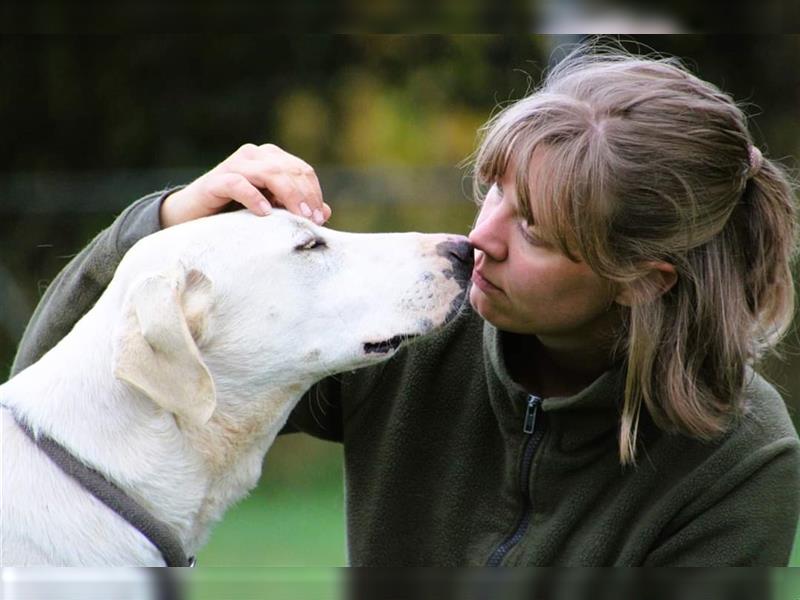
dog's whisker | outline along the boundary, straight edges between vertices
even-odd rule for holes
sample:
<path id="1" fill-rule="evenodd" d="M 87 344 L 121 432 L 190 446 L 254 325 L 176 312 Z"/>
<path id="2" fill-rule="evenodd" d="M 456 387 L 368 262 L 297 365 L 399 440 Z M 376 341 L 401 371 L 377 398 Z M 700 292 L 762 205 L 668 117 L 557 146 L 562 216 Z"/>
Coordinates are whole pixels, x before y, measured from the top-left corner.
<path id="1" fill-rule="evenodd" d="M 320 419 L 315 411 L 315 403 L 310 399 L 309 403 L 309 407 L 310 413 L 316 425 L 323 431 L 328 430 L 327 426 L 323 419 Z M 319 400 L 319 398 L 323 393 L 321 389 L 317 387 L 315 395 L 316 399 Z M 325 415 L 325 411 L 319 406 L 323 416 Z M 316 403 L 319 405 L 319 402 Z"/>
<path id="2" fill-rule="evenodd" d="M 323 416 L 327 415 L 327 411 L 324 405 L 330 408 L 334 406 L 333 402 L 329 401 L 326 397 L 322 388 L 318 386 L 314 389 L 313 395 L 309 397 L 309 411 L 317 426 L 324 430 L 329 429 L 324 420 L 319 417 L 318 412 Z M 337 381 L 340 376 L 329 367 L 323 363 L 322 366 L 323 368 L 324 378 L 332 378 Z M 315 413 L 315 407 L 319 411 Z"/>

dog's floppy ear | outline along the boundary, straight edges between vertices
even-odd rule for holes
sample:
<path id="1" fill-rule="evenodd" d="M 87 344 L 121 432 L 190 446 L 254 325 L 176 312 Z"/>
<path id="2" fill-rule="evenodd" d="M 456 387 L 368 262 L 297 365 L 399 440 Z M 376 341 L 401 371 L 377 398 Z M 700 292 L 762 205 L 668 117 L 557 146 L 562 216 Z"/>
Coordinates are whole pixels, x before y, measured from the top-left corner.
<path id="1" fill-rule="evenodd" d="M 212 302 L 211 281 L 197 269 L 188 270 L 180 266 L 172 270 L 147 276 L 134 283 L 124 302 L 122 320 L 114 339 L 114 376 L 141 391 L 165 409 L 194 425 L 201 425 L 207 422 L 216 407 L 215 386 L 207 367 L 200 356 L 196 342 L 203 333 L 208 312 Z"/>

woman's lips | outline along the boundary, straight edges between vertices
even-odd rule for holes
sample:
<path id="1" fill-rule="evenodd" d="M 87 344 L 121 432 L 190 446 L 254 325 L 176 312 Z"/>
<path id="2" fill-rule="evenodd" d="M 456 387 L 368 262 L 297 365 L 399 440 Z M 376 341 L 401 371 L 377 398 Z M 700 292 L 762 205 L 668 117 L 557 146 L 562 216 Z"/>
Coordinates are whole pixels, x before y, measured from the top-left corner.
<path id="1" fill-rule="evenodd" d="M 474 269 L 472 274 L 471 281 L 480 289 L 486 293 L 498 292 L 502 292 L 501 288 L 500 288 L 489 281 L 481 274 L 480 269 Z"/>

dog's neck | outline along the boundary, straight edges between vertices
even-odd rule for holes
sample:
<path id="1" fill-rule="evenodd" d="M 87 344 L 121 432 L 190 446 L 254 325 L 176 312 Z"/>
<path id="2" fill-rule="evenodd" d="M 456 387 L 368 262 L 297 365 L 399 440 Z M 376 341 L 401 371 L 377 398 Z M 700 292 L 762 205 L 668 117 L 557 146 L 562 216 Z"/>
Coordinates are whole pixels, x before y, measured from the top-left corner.
<path id="1" fill-rule="evenodd" d="M 259 415 L 235 415 L 226 413 L 225 406 L 247 406 L 246 399 L 230 398 L 224 385 L 218 387 L 218 408 L 207 425 L 193 428 L 181 423 L 142 394 L 113 377 L 111 361 L 111 343 L 107 336 L 97 336 L 97 331 L 110 331 L 111 323 L 104 323 L 102 306 L 95 305 L 62 341 L 35 363 L 0 387 L 0 402 L 10 407 L 34 429 L 50 436 L 78 458 L 101 472 L 177 533 L 188 555 L 195 553 L 205 542 L 212 525 L 221 518 L 226 509 L 245 495 L 258 481 L 264 455 L 287 418 L 288 414 L 307 386 L 290 386 L 265 392 L 268 401 L 259 403 L 267 408 Z"/>

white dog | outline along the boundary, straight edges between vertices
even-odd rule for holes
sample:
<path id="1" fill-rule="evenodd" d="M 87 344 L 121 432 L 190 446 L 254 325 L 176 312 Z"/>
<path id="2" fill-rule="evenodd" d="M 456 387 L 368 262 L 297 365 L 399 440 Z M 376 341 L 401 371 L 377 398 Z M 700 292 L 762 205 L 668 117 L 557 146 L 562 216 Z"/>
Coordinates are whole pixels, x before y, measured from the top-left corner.
<path id="1" fill-rule="evenodd" d="M 326 375 L 376 363 L 391 356 L 405 339 L 430 332 L 448 321 L 462 301 L 473 254 L 464 237 L 443 235 L 343 233 L 324 228 L 282 210 L 263 218 L 241 211 L 193 221 L 146 237 L 126 254 L 105 294 L 54 349 L 1 387 L 2 484 L 0 565 L 164 565 L 164 554 L 142 533 L 62 471 L 26 434 L 19 423 L 27 424 L 34 435 L 47 435 L 108 479 L 170 531 L 188 557 L 204 543 L 212 524 L 257 483 L 265 453 L 303 393 Z"/>

